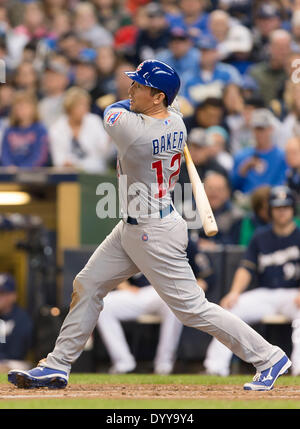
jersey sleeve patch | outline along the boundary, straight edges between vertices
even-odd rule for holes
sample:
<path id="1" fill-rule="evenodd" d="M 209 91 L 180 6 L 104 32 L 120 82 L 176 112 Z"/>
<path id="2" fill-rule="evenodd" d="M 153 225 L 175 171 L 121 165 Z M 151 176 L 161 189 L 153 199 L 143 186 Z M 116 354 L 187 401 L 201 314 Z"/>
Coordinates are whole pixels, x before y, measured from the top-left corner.
<path id="1" fill-rule="evenodd" d="M 110 126 L 114 126 L 115 124 L 119 119 L 124 112 L 122 111 L 113 111 L 115 112 L 108 113 L 107 118 L 106 116 L 105 122 Z"/>

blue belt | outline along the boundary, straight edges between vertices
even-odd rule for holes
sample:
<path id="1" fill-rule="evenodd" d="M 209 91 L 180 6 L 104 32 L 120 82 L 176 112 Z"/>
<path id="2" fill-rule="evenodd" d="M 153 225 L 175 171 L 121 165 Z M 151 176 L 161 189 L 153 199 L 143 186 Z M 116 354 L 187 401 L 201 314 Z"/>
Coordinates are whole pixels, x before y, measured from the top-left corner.
<path id="1" fill-rule="evenodd" d="M 159 210 L 160 218 L 163 218 L 171 213 L 174 209 L 175 208 L 171 205 L 170 205 L 165 208 L 161 210 Z M 138 225 L 138 223 L 137 219 L 130 216 L 128 216 L 127 219 L 127 223 L 134 225 Z"/>

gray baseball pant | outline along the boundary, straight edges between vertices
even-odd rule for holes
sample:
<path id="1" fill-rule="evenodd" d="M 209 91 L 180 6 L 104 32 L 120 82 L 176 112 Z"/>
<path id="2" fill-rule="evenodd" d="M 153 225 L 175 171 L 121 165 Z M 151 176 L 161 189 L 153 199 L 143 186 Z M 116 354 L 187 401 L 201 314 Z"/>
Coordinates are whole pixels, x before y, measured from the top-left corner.
<path id="1" fill-rule="evenodd" d="M 93 254 L 81 272 L 75 277 L 71 304 L 69 312 L 65 319 L 53 350 L 41 364 L 45 366 L 70 372 L 72 363 L 79 357 L 88 339 L 95 327 L 103 306 L 103 298 L 121 282 L 138 272 L 142 272 L 181 322 L 187 326 L 199 329 L 212 335 L 229 348 L 232 352 L 243 360 L 254 365 L 259 372 L 270 367 L 283 357 L 284 353 L 280 348 L 269 343 L 253 329 L 235 315 L 206 299 L 203 290 L 198 286 L 186 255 L 186 247 L 188 242 L 187 225 L 178 212 L 174 211 L 163 219 L 155 218 L 139 219 L 139 225 L 133 225 L 120 221 Z"/>

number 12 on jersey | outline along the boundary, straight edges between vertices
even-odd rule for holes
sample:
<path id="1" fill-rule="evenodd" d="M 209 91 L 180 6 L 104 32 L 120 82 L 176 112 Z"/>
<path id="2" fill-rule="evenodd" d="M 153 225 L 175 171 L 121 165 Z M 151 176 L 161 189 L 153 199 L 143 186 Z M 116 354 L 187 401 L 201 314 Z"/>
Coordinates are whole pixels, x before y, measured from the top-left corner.
<path id="1" fill-rule="evenodd" d="M 164 187 L 163 174 L 163 161 L 161 160 L 156 161 L 151 164 L 152 170 L 156 170 L 156 178 L 158 186 L 158 193 L 154 194 L 154 197 L 159 199 L 164 197 L 166 195 L 167 191 L 169 191 L 173 189 L 177 180 L 177 176 L 179 175 L 181 163 L 181 153 L 176 153 L 172 158 L 170 164 L 170 168 L 173 168 L 176 163 L 177 165 L 177 169 L 170 175 L 169 179 L 168 188 Z"/>

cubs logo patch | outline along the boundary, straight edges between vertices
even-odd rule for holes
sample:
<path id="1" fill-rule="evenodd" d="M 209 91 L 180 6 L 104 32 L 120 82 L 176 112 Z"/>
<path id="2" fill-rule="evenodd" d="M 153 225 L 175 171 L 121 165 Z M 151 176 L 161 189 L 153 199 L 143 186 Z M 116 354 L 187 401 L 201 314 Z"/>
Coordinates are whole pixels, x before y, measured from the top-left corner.
<path id="1" fill-rule="evenodd" d="M 149 239 L 148 234 L 144 233 L 142 236 L 142 241 L 148 241 L 148 237 Z"/>
<path id="2" fill-rule="evenodd" d="M 110 113 L 106 119 L 106 123 L 111 126 L 112 126 L 118 121 L 121 116 L 123 112 L 112 112 L 114 113 Z"/>

